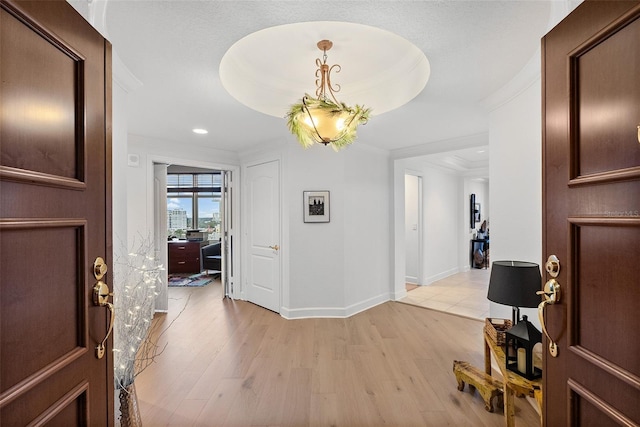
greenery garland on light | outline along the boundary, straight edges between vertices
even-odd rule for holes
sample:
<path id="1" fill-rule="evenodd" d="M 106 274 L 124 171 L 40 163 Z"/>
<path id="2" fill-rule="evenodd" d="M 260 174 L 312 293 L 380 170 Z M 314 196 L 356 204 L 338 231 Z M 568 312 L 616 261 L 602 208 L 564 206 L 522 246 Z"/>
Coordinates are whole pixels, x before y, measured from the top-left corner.
<path id="1" fill-rule="evenodd" d="M 339 151 L 353 142 L 356 138 L 356 131 L 358 125 L 367 123 L 371 109 L 358 105 L 354 107 L 350 107 L 343 103 L 336 103 L 327 98 L 323 99 L 317 99 L 305 94 L 301 103 L 293 104 L 286 116 L 288 128 L 304 148 L 308 148 L 315 143 L 330 144 L 335 151 Z M 336 139 L 324 142 L 313 128 L 308 126 L 305 121 L 309 116 L 308 109 L 312 109 L 321 110 L 330 115 L 341 115 L 346 113 L 349 115 L 348 119 L 345 123 L 344 129 Z"/>

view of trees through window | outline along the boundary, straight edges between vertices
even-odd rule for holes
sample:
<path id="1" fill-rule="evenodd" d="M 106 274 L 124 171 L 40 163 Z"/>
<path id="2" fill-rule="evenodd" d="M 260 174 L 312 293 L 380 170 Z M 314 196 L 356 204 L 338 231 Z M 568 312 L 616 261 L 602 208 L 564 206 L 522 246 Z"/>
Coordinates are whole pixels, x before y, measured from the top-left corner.
<path id="1" fill-rule="evenodd" d="M 208 232 L 210 241 L 219 241 L 221 223 L 220 202 L 222 181 L 220 173 L 168 173 L 167 178 L 167 215 L 168 237 L 186 238 L 186 230 L 196 230 Z"/>

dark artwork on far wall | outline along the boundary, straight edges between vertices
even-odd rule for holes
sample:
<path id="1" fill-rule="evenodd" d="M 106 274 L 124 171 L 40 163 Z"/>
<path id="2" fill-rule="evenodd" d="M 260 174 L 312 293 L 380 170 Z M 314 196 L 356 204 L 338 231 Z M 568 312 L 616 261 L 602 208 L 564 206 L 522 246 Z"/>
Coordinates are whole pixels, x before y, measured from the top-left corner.
<path id="1" fill-rule="evenodd" d="M 470 196 L 470 203 L 469 207 L 470 207 L 469 211 L 470 223 L 470 227 L 471 229 L 475 229 L 476 220 L 475 209 L 475 204 L 476 206 L 475 199 L 475 195 L 473 192 Z"/>
<path id="2" fill-rule="evenodd" d="M 304 222 L 306 223 L 321 222 L 329 222 L 329 191 L 305 191 L 303 194 Z"/>
<path id="3" fill-rule="evenodd" d="M 316 196 L 318 197 L 313 197 L 309 199 L 309 215 L 312 216 L 320 216 L 324 215 L 324 208 L 325 204 L 323 196 Z"/>

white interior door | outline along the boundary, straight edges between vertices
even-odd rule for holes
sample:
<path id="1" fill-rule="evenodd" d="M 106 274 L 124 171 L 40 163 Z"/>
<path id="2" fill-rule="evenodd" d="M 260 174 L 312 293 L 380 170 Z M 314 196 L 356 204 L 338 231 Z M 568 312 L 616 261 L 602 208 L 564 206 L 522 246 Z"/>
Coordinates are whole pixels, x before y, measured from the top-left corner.
<path id="1" fill-rule="evenodd" d="M 280 290 L 281 286 L 280 249 L 280 183 L 279 160 L 248 166 L 246 170 L 247 231 L 248 261 L 245 292 L 247 300 L 276 312 L 280 312 Z"/>

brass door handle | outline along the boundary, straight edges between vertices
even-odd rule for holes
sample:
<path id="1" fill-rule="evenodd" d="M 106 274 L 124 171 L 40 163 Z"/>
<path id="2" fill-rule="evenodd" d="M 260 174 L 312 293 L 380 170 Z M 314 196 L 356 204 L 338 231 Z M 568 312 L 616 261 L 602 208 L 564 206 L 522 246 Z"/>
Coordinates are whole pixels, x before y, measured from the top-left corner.
<path id="1" fill-rule="evenodd" d="M 554 278 L 558 277 L 560 270 L 560 263 L 558 259 L 555 255 L 550 255 L 545 265 L 545 268 L 549 275 Z"/>
<path id="2" fill-rule="evenodd" d="M 279 246 L 277 244 L 273 246 L 268 246 L 269 248 L 274 250 L 277 251 L 279 250 Z"/>
<path id="3" fill-rule="evenodd" d="M 552 357 L 557 357 L 558 353 L 558 349 L 557 345 L 550 336 L 547 330 L 544 319 L 544 307 L 547 305 L 552 305 L 559 302 L 561 296 L 560 285 L 554 278 L 545 283 L 544 291 L 538 291 L 537 295 L 543 295 L 545 299 L 538 305 L 538 315 L 543 331 L 549 342 L 549 351 Z"/>
<path id="4" fill-rule="evenodd" d="M 99 306 L 104 306 L 108 308 L 110 317 L 108 330 L 105 337 L 96 348 L 96 358 L 101 359 L 104 355 L 106 342 L 113 330 L 115 318 L 115 310 L 113 304 L 109 302 L 109 297 L 114 295 L 109 290 L 108 285 L 102 280 L 108 269 L 106 264 L 101 257 L 97 257 L 94 263 L 94 277 L 98 280 L 93 289 L 94 305 Z"/>
<path id="5" fill-rule="evenodd" d="M 102 257 L 97 257 L 94 262 L 94 268 L 93 273 L 96 280 L 101 280 L 108 270 L 108 268 L 105 262 Z"/>
<path id="6" fill-rule="evenodd" d="M 105 303 L 106 307 L 108 307 L 110 313 L 110 317 L 109 328 L 105 337 L 102 341 L 96 348 L 96 356 L 99 360 L 104 356 L 106 347 L 106 343 L 109 337 L 113 330 L 115 318 L 115 311 L 114 307 L 112 303 Z"/>

